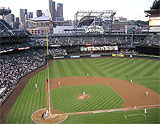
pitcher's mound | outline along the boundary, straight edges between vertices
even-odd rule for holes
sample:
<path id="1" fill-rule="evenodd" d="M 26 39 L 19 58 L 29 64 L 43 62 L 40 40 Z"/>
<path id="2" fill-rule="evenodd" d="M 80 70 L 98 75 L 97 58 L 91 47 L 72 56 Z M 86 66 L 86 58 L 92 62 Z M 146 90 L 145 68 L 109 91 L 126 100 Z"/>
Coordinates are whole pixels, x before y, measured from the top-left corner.
<path id="1" fill-rule="evenodd" d="M 32 117 L 32 121 L 36 123 L 43 124 L 41 123 L 52 124 L 56 124 L 61 122 L 65 120 L 68 116 L 67 114 L 63 114 L 58 110 L 52 110 L 51 114 L 52 112 L 52 114 L 46 118 L 44 118 L 43 119 L 42 114 L 46 112 L 47 109 L 45 108 L 43 109 L 41 109 L 33 113 L 31 119 Z"/>
<path id="2" fill-rule="evenodd" d="M 76 97 L 79 99 L 83 99 L 81 100 L 85 99 L 89 99 L 90 97 L 90 95 L 86 94 L 84 95 L 80 94 Z"/>

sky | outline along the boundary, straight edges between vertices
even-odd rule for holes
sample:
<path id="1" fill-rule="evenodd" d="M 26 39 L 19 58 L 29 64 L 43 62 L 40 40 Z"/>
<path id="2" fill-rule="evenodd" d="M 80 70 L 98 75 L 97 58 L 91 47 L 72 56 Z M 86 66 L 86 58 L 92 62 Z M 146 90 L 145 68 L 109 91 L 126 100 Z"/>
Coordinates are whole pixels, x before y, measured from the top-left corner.
<path id="1" fill-rule="evenodd" d="M 149 19 L 146 17 L 145 16 L 144 10 L 149 10 L 154 0 L 53 0 L 57 3 L 63 3 L 63 13 L 64 17 L 66 20 L 69 19 L 73 20 L 74 18 L 74 14 L 79 10 L 116 10 L 116 15 L 114 16 L 121 16 L 128 19 L 129 20 L 143 20 L 145 21 Z M 34 12 L 34 17 L 36 14 L 36 10 L 41 10 L 44 12 L 45 12 L 47 8 L 49 11 L 49 0 L 0 0 L 0 6 L 3 7 L 9 7 L 12 11 L 13 15 L 14 13 L 17 18 L 19 15 L 19 9 L 27 9 L 29 13 L 30 12 Z"/>

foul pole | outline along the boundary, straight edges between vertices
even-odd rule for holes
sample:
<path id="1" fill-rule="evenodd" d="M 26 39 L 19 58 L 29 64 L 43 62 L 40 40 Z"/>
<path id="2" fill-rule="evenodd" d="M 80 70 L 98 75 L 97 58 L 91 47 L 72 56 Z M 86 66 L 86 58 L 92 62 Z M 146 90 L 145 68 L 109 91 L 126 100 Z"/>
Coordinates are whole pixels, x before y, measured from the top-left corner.
<path id="1" fill-rule="evenodd" d="M 47 49 L 47 60 L 46 58 L 47 62 L 47 66 L 48 70 L 47 68 L 48 72 L 48 83 L 47 81 L 48 85 L 48 102 L 47 100 L 49 107 L 49 112 L 51 115 L 51 111 L 50 98 L 50 90 L 49 77 L 49 72 L 48 59 L 48 29 L 46 27 L 46 35 Z"/>

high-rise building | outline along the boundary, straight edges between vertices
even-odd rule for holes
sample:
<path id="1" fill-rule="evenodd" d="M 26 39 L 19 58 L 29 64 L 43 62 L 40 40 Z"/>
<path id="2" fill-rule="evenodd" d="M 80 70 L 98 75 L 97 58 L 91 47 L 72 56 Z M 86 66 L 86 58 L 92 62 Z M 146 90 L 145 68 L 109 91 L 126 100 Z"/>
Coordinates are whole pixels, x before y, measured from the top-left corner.
<path id="1" fill-rule="evenodd" d="M 15 18 L 14 14 L 11 14 L 11 21 L 14 22 L 15 22 Z"/>
<path id="2" fill-rule="evenodd" d="M 16 17 L 15 21 L 18 22 L 19 22 L 19 17 Z"/>
<path id="3" fill-rule="evenodd" d="M 13 27 L 14 19 L 15 19 L 14 14 L 9 14 L 5 16 L 4 19 L 11 27 Z"/>
<path id="4" fill-rule="evenodd" d="M 28 15 L 28 19 L 31 18 L 33 18 L 33 12 L 29 12 Z"/>
<path id="5" fill-rule="evenodd" d="M 52 17 L 52 21 L 55 21 L 56 17 L 56 11 L 55 6 L 55 2 L 51 0 L 49 0 L 49 9 L 51 17 Z"/>
<path id="6" fill-rule="evenodd" d="M 16 17 L 13 27 L 15 29 L 19 29 L 19 17 Z"/>
<path id="7" fill-rule="evenodd" d="M 37 10 L 36 13 L 37 18 L 38 17 L 42 16 L 42 10 Z"/>
<path id="8" fill-rule="evenodd" d="M 56 9 L 57 13 L 57 17 L 63 17 L 63 4 L 61 3 L 57 3 L 57 8 Z"/>
<path id="9" fill-rule="evenodd" d="M 49 10 L 51 16 L 52 13 L 52 0 L 49 0 Z"/>
<path id="10" fill-rule="evenodd" d="M 19 20 L 21 25 L 25 24 L 26 22 L 27 9 L 20 9 L 20 15 Z"/>
<path id="11" fill-rule="evenodd" d="M 11 21 L 11 14 L 9 14 L 5 16 L 4 19 L 9 25 Z"/>

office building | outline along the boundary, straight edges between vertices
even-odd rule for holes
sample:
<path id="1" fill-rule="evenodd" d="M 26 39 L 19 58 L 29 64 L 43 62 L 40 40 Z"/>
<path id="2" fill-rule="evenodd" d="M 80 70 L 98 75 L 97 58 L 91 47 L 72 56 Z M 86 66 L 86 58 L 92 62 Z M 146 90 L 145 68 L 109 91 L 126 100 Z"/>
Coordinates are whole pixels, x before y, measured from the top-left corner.
<path id="1" fill-rule="evenodd" d="M 27 9 L 20 9 L 20 15 L 19 20 L 21 25 L 25 24 L 26 22 Z"/>
<path id="2" fill-rule="evenodd" d="M 36 12 L 36 16 L 39 17 L 43 16 L 42 15 L 42 10 L 37 10 Z"/>
<path id="3" fill-rule="evenodd" d="M 63 17 L 63 4 L 61 3 L 57 3 L 57 9 L 56 7 L 57 13 L 57 17 Z"/>
<path id="4" fill-rule="evenodd" d="M 15 21 L 13 25 L 13 29 L 19 29 L 19 23 L 20 25 L 19 21 L 19 17 L 16 17 Z"/>
<path id="5" fill-rule="evenodd" d="M 29 12 L 28 15 L 28 19 L 31 18 L 33 18 L 33 12 Z"/>
<path id="6" fill-rule="evenodd" d="M 13 27 L 14 19 L 15 19 L 14 14 L 9 14 L 5 16 L 4 19 L 11 27 Z"/>
<path id="7" fill-rule="evenodd" d="M 52 17 L 52 21 L 55 21 L 56 17 L 56 11 L 55 6 L 55 2 L 51 0 L 49 0 L 49 9 L 51 17 Z"/>

